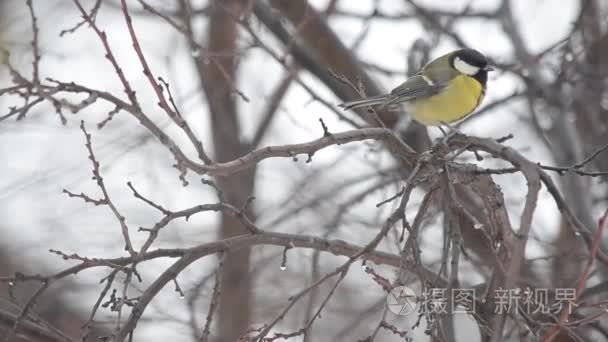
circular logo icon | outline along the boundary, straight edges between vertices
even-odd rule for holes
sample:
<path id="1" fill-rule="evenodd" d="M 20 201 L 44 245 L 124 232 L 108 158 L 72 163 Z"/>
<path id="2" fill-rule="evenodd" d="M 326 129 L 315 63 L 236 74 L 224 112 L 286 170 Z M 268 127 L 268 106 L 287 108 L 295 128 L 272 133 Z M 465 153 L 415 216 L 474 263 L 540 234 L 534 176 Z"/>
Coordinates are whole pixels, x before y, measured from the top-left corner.
<path id="1" fill-rule="evenodd" d="M 398 286 L 393 288 L 387 296 L 387 305 L 389 310 L 393 313 L 397 315 L 406 315 L 416 310 L 418 303 L 417 297 L 415 292 L 411 288 L 404 286 Z"/>

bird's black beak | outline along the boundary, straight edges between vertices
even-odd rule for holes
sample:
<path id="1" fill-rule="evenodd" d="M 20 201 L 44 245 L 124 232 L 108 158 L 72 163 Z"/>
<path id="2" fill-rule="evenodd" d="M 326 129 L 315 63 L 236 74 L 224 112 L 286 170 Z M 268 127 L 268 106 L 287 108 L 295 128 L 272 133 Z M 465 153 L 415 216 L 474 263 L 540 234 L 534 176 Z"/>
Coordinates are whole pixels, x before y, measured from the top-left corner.
<path id="1" fill-rule="evenodd" d="M 484 67 L 483 70 L 485 71 L 489 71 L 487 72 L 495 70 L 494 68 L 488 65 L 489 66 Z"/>

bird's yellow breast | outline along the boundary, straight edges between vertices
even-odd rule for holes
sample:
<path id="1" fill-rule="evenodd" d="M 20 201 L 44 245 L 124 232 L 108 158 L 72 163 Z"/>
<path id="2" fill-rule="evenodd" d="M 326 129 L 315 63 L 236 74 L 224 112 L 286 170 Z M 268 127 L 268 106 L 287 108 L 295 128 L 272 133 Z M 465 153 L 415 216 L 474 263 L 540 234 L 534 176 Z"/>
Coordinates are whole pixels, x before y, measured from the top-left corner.
<path id="1" fill-rule="evenodd" d="M 409 111 L 413 119 L 425 125 L 438 125 L 442 123 L 450 123 L 458 121 L 464 118 L 476 109 L 483 99 L 485 90 L 482 86 L 480 82 L 473 78 L 465 75 L 459 75 L 453 79 L 447 87 L 438 94 L 427 98 L 412 101 L 409 105 Z"/>

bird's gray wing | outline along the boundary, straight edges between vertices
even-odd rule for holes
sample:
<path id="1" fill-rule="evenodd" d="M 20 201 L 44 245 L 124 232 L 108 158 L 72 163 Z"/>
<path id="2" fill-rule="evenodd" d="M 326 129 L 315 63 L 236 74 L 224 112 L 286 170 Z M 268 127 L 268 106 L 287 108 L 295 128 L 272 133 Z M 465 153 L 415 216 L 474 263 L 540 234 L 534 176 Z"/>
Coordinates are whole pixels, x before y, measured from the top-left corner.
<path id="1" fill-rule="evenodd" d="M 389 104 L 405 102 L 417 99 L 424 98 L 435 95 L 442 91 L 446 86 L 448 82 L 434 82 L 428 77 L 418 74 L 408 79 L 402 84 L 391 91 L 391 99 Z"/>

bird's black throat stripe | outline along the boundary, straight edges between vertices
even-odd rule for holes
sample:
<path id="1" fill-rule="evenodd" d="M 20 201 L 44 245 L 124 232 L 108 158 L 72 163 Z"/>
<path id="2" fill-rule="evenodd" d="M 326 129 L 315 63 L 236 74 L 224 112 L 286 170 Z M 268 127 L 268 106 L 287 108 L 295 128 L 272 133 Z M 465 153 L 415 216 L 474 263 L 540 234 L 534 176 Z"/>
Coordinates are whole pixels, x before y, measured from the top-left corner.
<path id="1" fill-rule="evenodd" d="M 485 89 L 488 77 L 488 72 L 485 70 L 480 70 L 479 72 L 472 76 L 474 78 L 482 85 L 484 89 Z"/>

